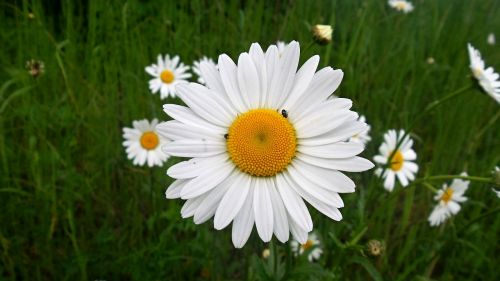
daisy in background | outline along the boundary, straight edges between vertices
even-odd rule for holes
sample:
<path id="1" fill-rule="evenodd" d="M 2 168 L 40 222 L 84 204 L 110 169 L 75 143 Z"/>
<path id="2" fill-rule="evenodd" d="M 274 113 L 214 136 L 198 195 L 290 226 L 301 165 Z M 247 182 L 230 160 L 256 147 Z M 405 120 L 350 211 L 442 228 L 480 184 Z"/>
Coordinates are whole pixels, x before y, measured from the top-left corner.
<path id="1" fill-rule="evenodd" d="M 320 24 L 313 26 L 312 31 L 314 40 L 318 43 L 323 45 L 328 43 L 331 42 L 332 38 L 333 28 L 329 25 L 318 25 Z"/>
<path id="2" fill-rule="evenodd" d="M 389 0 L 388 2 L 389 6 L 399 11 L 401 11 L 405 13 L 408 13 L 414 10 L 414 7 L 412 3 L 408 1 L 402 0 Z"/>
<path id="3" fill-rule="evenodd" d="M 314 233 L 310 233 L 306 242 L 304 243 L 299 243 L 298 241 L 294 240 L 291 241 L 291 246 L 292 250 L 295 254 L 296 255 L 301 255 L 305 252 L 309 250 L 310 250 L 307 257 L 310 263 L 311 262 L 312 262 L 319 259 L 323 252 L 322 248 L 320 246 L 321 244 L 316 234 Z"/>
<path id="4" fill-rule="evenodd" d="M 494 181 L 497 186 L 500 186 L 500 168 L 497 166 L 492 172 Z M 495 193 L 498 198 L 500 198 L 500 190 L 497 191 L 494 187 L 492 189 L 494 193 Z"/>
<path id="5" fill-rule="evenodd" d="M 413 141 L 409 136 L 405 137 L 392 159 L 391 163 L 388 163 L 389 158 L 396 147 L 397 144 L 401 139 L 405 133 L 402 129 L 399 133 L 394 130 L 390 130 L 384 134 L 384 143 L 380 146 L 379 151 L 380 155 L 375 155 L 374 160 L 375 162 L 382 165 L 387 165 L 384 172 L 384 168 L 380 167 L 376 169 L 375 174 L 385 179 L 384 182 L 384 188 L 389 191 L 393 191 L 395 184 L 395 179 L 397 178 L 403 187 L 407 186 L 409 182 L 415 180 L 415 175 L 418 171 L 418 165 L 414 162 L 417 157 L 416 152 L 412 149 Z"/>
<path id="6" fill-rule="evenodd" d="M 153 64 L 145 68 L 147 73 L 154 77 L 154 78 L 149 81 L 149 87 L 153 94 L 160 92 L 161 99 L 165 99 L 169 96 L 174 97 L 176 96 L 175 89 L 176 85 L 184 83 L 188 83 L 187 79 L 191 78 L 191 74 L 187 72 L 189 69 L 189 67 L 184 65 L 180 60 L 179 56 L 175 56 L 171 59 L 169 55 L 165 55 L 164 60 L 161 55 L 158 55 L 157 64 Z"/>
<path id="7" fill-rule="evenodd" d="M 371 128 L 370 125 L 367 124 L 367 129 L 364 131 L 351 137 L 348 141 L 352 142 L 356 142 L 361 143 L 366 146 L 366 144 L 371 140 L 371 136 L 370 138 L 369 134 Z M 358 119 L 358 121 L 366 123 L 366 119 L 365 116 L 361 115 Z"/>
<path id="8" fill-rule="evenodd" d="M 197 75 L 198 79 L 197 78 L 198 83 L 205 85 L 205 81 L 204 80 L 201 76 L 201 72 L 200 67 L 201 62 L 204 62 L 209 64 L 213 67 L 217 68 L 217 66 L 213 59 L 203 56 L 201 59 L 194 61 L 192 69 L 195 74 Z"/>
<path id="9" fill-rule="evenodd" d="M 174 141 L 162 147 L 166 153 L 173 156 L 193 158 L 170 167 L 166 173 L 175 180 L 166 192 L 166 198 L 179 198 L 187 200 L 180 212 L 183 218 L 194 217 L 195 224 L 200 224 L 214 217 L 214 228 L 220 230 L 232 223 L 232 239 L 235 247 L 241 248 L 247 241 L 255 224 L 258 235 L 265 242 L 271 241 L 273 234 L 283 243 L 288 241 L 290 231 L 297 241 L 304 244 L 313 228 L 313 222 L 304 200 L 330 218 L 337 221 L 343 219 L 339 209 L 345 205 L 338 193 L 355 192 L 355 183 L 341 171 L 360 172 L 374 167 L 369 160 L 356 156 L 364 150 L 363 144 L 344 141 L 350 137 L 366 130 L 367 125 L 357 120 L 358 114 L 350 110 L 353 101 L 343 98 L 327 99 L 339 86 L 344 72 L 327 67 L 316 71 L 319 63 L 319 56 L 313 56 L 299 68 L 300 49 L 298 41 L 289 43 L 280 58 L 277 46 L 272 44 L 265 53 L 258 43 L 252 44 L 248 53 L 241 53 L 236 64 L 225 53 L 218 58 L 218 69 L 204 61 L 200 65 L 201 74 L 208 86 L 193 83 L 178 85 L 176 89 L 179 96 L 187 106 L 164 104 L 164 110 L 173 120 L 158 125 L 158 130 Z"/>
<path id="10" fill-rule="evenodd" d="M 492 33 L 490 33 L 489 35 L 488 33 L 487 42 L 490 45 L 495 45 L 496 41 L 495 35 Z"/>
<path id="11" fill-rule="evenodd" d="M 431 226 L 437 226 L 443 223 L 445 220 L 453 215 L 455 215 L 459 212 L 461 208 L 459 204 L 460 203 L 467 201 L 467 198 L 463 196 L 469 185 L 469 181 L 458 179 L 454 179 L 450 185 L 444 184 L 441 190 L 438 191 L 434 198 L 436 200 L 439 202 L 435 207 L 429 217 L 428 220 Z M 463 172 L 460 176 L 467 176 L 467 173 Z"/>
<path id="12" fill-rule="evenodd" d="M 154 119 L 150 122 L 146 119 L 143 120 L 133 121 L 133 128 L 123 128 L 123 136 L 125 140 L 123 144 L 125 148 L 129 159 L 133 160 L 133 164 L 143 166 L 146 162 L 149 167 L 158 166 L 162 166 L 165 161 L 170 157 L 161 151 L 161 146 L 167 143 L 167 139 L 157 132 L 156 127 L 158 120 Z"/>
<path id="13" fill-rule="evenodd" d="M 500 103 L 500 87 L 499 74 L 495 72 L 493 68 L 489 67 L 485 69 L 485 64 L 481 57 L 480 52 L 476 49 L 469 43 L 468 48 L 470 63 L 470 68 L 474 76 L 478 81 L 483 90 L 494 99 L 498 103 Z"/>

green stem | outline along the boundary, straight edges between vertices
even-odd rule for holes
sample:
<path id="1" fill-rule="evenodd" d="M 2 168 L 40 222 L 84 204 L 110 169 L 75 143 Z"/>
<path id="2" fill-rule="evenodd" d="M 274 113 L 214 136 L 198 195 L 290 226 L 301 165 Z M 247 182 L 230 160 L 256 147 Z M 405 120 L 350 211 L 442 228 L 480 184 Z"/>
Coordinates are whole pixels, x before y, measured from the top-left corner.
<path id="1" fill-rule="evenodd" d="M 489 183 L 494 184 L 494 181 L 490 178 L 481 177 L 475 176 L 471 176 L 451 175 L 439 175 L 435 176 L 431 176 L 418 179 L 413 182 L 415 184 L 423 182 L 424 183 L 427 181 L 435 181 L 442 180 L 455 179 L 459 179 L 473 181 L 485 183 Z"/>
<path id="2" fill-rule="evenodd" d="M 437 193 L 438 191 L 435 187 L 430 184 L 426 182 L 421 183 L 427 188 L 434 193 Z"/>

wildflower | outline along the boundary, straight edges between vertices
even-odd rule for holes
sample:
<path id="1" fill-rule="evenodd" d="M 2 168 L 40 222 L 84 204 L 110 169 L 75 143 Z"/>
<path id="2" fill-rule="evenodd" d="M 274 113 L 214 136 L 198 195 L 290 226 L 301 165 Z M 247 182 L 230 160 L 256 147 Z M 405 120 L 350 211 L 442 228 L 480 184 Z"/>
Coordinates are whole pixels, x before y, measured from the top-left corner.
<path id="1" fill-rule="evenodd" d="M 331 26 L 329 25 L 315 25 L 312 30 L 314 39 L 320 44 L 328 44 L 332 39 L 332 34 L 333 30 Z"/>
<path id="2" fill-rule="evenodd" d="M 389 0 L 388 2 L 389 6 L 399 11 L 401 11 L 405 13 L 408 13 L 414 10 L 414 7 L 412 3 L 408 1 L 402 0 Z"/>
<path id="3" fill-rule="evenodd" d="M 201 76 L 201 71 L 200 66 L 201 62 L 205 62 L 211 65 L 211 67 L 213 67 L 217 68 L 217 66 L 213 60 L 213 59 L 203 56 L 202 58 L 194 62 L 193 65 L 192 69 L 195 74 L 197 75 L 198 79 L 197 78 L 198 83 L 203 84 L 205 84 L 205 82 L 203 78 Z"/>
<path id="4" fill-rule="evenodd" d="M 262 253 L 262 257 L 265 259 L 269 258 L 270 254 L 270 250 L 267 248 L 265 249 L 264 249 Z"/>
<path id="5" fill-rule="evenodd" d="M 176 96 L 175 90 L 175 86 L 179 84 L 188 83 L 187 79 L 191 77 L 191 74 L 187 72 L 189 69 L 189 67 L 184 65 L 180 60 L 179 56 L 175 56 L 171 59 L 169 55 L 165 55 L 164 60 L 160 54 L 157 59 L 157 64 L 153 64 L 145 68 L 147 73 L 154 77 L 154 78 L 149 81 L 149 87 L 153 94 L 160 92 L 161 99 L 165 99 L 169 96 L 174 97 Z"/>
<path id="6" fill-rule="evenodd" d="M 41 75 L 45 72 L 45 66 L 43 61 L 35 60 L 36 59 L 32 59 L 26 62 L 26 68 L 31 76 L 35 78 L 40 76 Z"/>
<path id="7" fill-rule="evenodd" d="M 389 130 L 384 136 L 384 142 L 379 149 L 380 155 L 374 156 L 374 161 L 380 164 L 385 165 L 389 164 L 382 175 L 383 168 L 379 168 L 375 171 L 376 175 L 384 178 L 384 186 L 386 190 L 391 191 L 393 190 L 395 183 L 396 176 L 403 187 L 407 186 L 409 182 L 415 180 L 415 175 L 418 171 L 418 165 L 412 161 L 416 160 L 417 156 L 414 150 L 412 149 L 413 141 L 409 136 L 406 136 L 392 158 L 391 163 L 388 163 L 389 158 L 395 149 L 397 144 L 401 139 L 405 133 L 403 130 L 399 130 L 399 134 L 394 130 Z"/>
<path id="8" fill-rule="evenodd" d="M 310 233 L 305 243 L 299 243 L 298 241 L 294 240 L 291 241 L 291 247 L 293 252 L 297 255 L 301 255 L 310 250 L 307 257 L 310 263 L 311 262 L 312 262 L 319 259 L 323 252 L 322 248 L 320 246 L 320 242 L 316 234 L 314 233 Z"/>
<path id="9" fill-rule="evenodd" d="M 375 239 L 372 239 L 368 241 L 367 246 L 368 253 L 372 256 L 381 256 L 385 251 L 385 243 Z"/>
<path id="10" fill-rule="evenodd" d="M 162 166 L 163 164 L 169 157 L 161 151 L 161 146 L 167 143 L 167 139 L 156 131 L 156 126 L 159 120 L 153 119 L 150 124 L 149 120 L 143 119 L 145 120 L 133 121 L 133 128 L 123 128 L 123 136 L 125 140 L 123 144 L 125 148 L 129 159 L 133 160 L 133 164 L 143 166 L 146 162 L 149 167 L 158 166 Z"/>
<path id="11" fill-rule="evenodd" d="M 470 44 L 468 44 L 468 48 L 470 63 L 470 68 L 474 76 L 478 81 L 483 90 L 500 104 L 500 87 L 499 74 L 495 72 L 493 68 L 489 67 L 485 69 L 485 64 L 481 57 L 481 53 Z"/>
<path id="12" fill-rule="evenodd" d="M 489 35 L 488 33 L 487 42 L 490 45 L 495 45 L 496 41 L 495 35 L 492 33 L 490 33 Z"/>
<path id="13" fill-rule="evenodd" d="M 364 145 L 365 145 L 371 140 L 371 136 L 370 138 L 369 134 L 371 128 L 370 125 L 367 124 L 367 129 L 364 131 L 360 133 L 355 135 L 350 138 L 349 139 L 350 142 L 356 142 L 361 143 Z M 365 116 L 361 115 L 358 119 L 358 121 L 366 123 L 366 119 Z"/>
<path id="14" fill-rule="evenodd" d="M 172 104 L 164 104 L 164 111 L 174 119 L 158 125 L 158 130 L 174 140 L 163 147 L 168 155 L 193 158 L 170 167 L 166 174 L 177 179 L 166 191 L 167 198 L 181 198 L 187 200 L 180 214 L 185 218 L 193 216 L 196 224 L 202 223 L 214 216 L 214 228 L 221 230 L 233 222 L 232 239 L 235 247 L 242 247 L 248 239 L 254 224 L 261 239 L 265 242 L 271 241 L 273 232 L 280 242 L 289 240 L 289 231 L 301 244 L 307 241 L 307 233 L 313 230 L 312 219 L 303 199 L 324 214 L 337 221 L 342 219 L 339 209 L 344 205 L 339 193 L 354 192 L 355 183 L 340 171 L 359 172 L 374 167 L 370 161 L 356 156 L 364 149 L 362 144 L 343 142 L 350 137 L 366 130 L 366 124 L 357 120 L 358 114 L 349 110 L 353 102 L 347 99 L 326 99 L 338 88 L 344 72 L 327 67 L 315 72 L 319 62 L 319 56 L 313 56 L 298 70 L 300 50 L 298 42 L 290 42 L 280 59 L 276 45 L 271 45 L 265 54 L 258 43 L 252 44 L 249 53 L 242 53 L 239 57 L 237 66 L 226 54 L 220 56 L 218 62 L 219 69 L 202 62 L 201 73 L 208 87 L 193 83 L 180 85 L 176 88 L 179 96 L 188 107 Z"/>
<path id="15" fill-rule="evenodd" d="M 434 198 L 438 203 L 433 210 L 428 219 L 431 226 L 437 226 L 443 223 L 445 220 L 453 215 L 455 215 L 459 212 L 461 208 L 459 203 L 465 202 L 467 198 L 463 196 L 469 185 L 469 181 L 458 179 L 454 179 L 449 187 L 445 183 L 440 191 L 438 191 Z M 467 173 L 464 172 L 460 175 L 467 176 Z"/>

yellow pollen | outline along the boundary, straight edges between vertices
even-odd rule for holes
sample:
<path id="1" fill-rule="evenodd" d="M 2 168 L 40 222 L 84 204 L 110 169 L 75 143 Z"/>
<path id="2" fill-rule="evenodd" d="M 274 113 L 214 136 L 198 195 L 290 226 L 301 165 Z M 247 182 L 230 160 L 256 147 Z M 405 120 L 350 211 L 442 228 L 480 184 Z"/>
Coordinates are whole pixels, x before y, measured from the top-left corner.
<path id="1" fill-rule="evenodd" d="M 253 109 L 237 117 L 230 126 L 227 137 L 227 150 L 231 159 L 240 170 L 253 176 L 272 176 L 284 170 L 289 164 L 296 153 L 296 147 L 297 145 L 295 131 L 293 127 L 288 120 L 275 110 L 269 109 Z"/>
<path id="2" fill-rule="evenodd" d="M 160 75 L 160 80 L 161 78 L 162 82 L 169 84 L 173 82 L 175 77 L 172 71 L 168 70 L 163 70 Z"/>
<path id="3" fill-rule="evenodd" d="M 390 168 L 394 171 L 398 171 L 402 168 L 404 161 L 404 160 L 403 156 L 400 150 L 397 150 L 393 157 L 391 161 Z M 391 153 L 392 155 L 392 152 Z"/>
<path id="4" fill-rule="evenodd" d="M 440 199 L 442 201 L 445 203 L 448 203 L 452 198 L 453 193 L 453 189 L 451 188 L 447 188 L 445 192 L 442 195 Z"/>
<path id="5" fill-rule="evenodd" d="M 152 150 L 156 148 L 158 146 L 159 142 L 159 138 L 157 134 L 155 132 L 151 131 L 148 131 L 143 133 L 140 139 L 140 143 L 143 148 L 147 150 Z"/>
<path id="6" fill-rule="evenodd" d="M 477 79 L 480 79 L 482 75 L 482 69 L 478 68 L 473 68 L 472 71 L 474 75 Z"/>
<path id="7" fill-rule="evenodd" d="M 406 8 L 407 4 L 403 2 L 397 2 L 395 5 L 398 10 L 404 10 Z"/>
<path id="8" fill-rule="evenodd" d="M 308 239 L 305 244 L 303 244 L 302 243 L 301 248 L 305 251 L 309 249 L 313 246 L 313 241 L 310 239 Z"/>

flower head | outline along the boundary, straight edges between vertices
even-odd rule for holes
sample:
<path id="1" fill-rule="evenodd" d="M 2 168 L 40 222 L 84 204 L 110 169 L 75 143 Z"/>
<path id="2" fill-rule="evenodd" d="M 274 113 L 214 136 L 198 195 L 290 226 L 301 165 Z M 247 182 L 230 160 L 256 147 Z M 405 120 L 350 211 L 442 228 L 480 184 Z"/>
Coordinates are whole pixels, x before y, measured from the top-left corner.
<path id="1" fill-rule="evenodd" d="M 394 187 L 396 176 L 403 187 L 407 186 L 409 182 L 415 179 L 415 175 L 418 171 L 418 165 L 412 161 L 416 160 L 417 156 L 414 150 L 412 149 L 413 141 L 409 136 L 406 136 L 392 158 L 391 163 L 389 163 L 389 158 L 395 149 L 397 144 L 405 134 L 404 130 L 400 130 L 399 133 L 394 130 L 390 130 L 384 134 L 384 143 L 380 146 L 379 151 L 380 154 L 374 157 L 374 161 L 383 165 L 387 165 L 386 169 L 382 168 L 378 168 L 375 172 L 378 176 L 385 178 L 384 183 L 385 190 L 392 191 Z"/>
<path id="2" fill-rule="evenodd" d="M 414 10 L 414 7 L 412 3 L 408 1 L 402 0 L 389 0 L 388 2 L 389 6 L 399 11 L 401 11 L 405 13 L 408 13 Z"/>
<path id="3" fill-rule="evenodd" d="M 332 34 L 333 30 L 331 26 L 329 25 L 315 25 L 312 30 L 314 39 L 320 44 L 328 44 L 332 39 Z"/>
<path id="4" fill-rule="evenodd" d="M 445 184 L 443 186 L 437 193 L 434 198 L 438 203 L 433 210 L 428 219 L 431 226 L 437 226 L 443 223 L 445 220 L 453 215 L 455 215 L 459 212 L 461 208 L 459 203 L 465 202 L 467 198 L 463 196 L 469 185 L 469 181 L 458 179 L 454 179 L 449 186 Z M 467 173 L 463 172 L 460 176 L 467 176 Z"/>
<path id="5" fill-rule="evenodd" d="M 305 252 L 309 252 L 307 257 L 310 263 L 311 262 L 312 262 L 319 259 L 323 252 L 320 241 L 315 233 L 310 233 L 305 243 L 300 243 L 300 242 L 296 240 L 292 240 L 291 243 L 291 247 L 293 252 L 297 255 L 301 255 L 305 253 Z"/>
<path id="6" fill-rule="evenodd" d="M 26 68 L 31 76 L 36 78 L 37 77 L 41 75 L 45 72 L 45 66 L 43 61 L 35 60 L 36 59 L 32 59 L 26 62 Z"/>
<path id="7" fill-rule="evenodd" d="M 149 120 L 143 119 L 145 120 L 133 121 L 133 128 L 123 128 L 123 136 L 125 140 L 123 144 L 125 148 L 129 159 L 133 160 L 133 164 L 142 166 L 147 163 L 148 167 L 158 166 L 162 166 L 164 162 L 168 159 L 168 155 L 167 155 L 161 151 L 161 146 L 167 143 L 167 139 L 156 131 L 156 126 L 159 120 L 153 119 L 150 124 Z"/>
<path id="8" fill-rule="evenodd" d="M 192 69 L 195 74 L 197 75 L 198 79 L 197 78 L 198 83 L 203 84 L 205 84 L 205 82 L 203 78 L 201 76 L 201 71 L 200 66 L 201 62 L 204 62 L 210 64 L 212 68 L 213 67 L 217 68 L 217 66 L 213 60 L 213 59 L 203 56 L 202 58 L 196 61 L 194 61 Z"/>
<path id="9" fill-rule="evenodd" d="M 489 35 L 488 33 L 487 42 L 490 45 L 495 45 L 496 41 L 495 35 L 492 33 L 490 33 Z"/>
<path id="10" fill-rule="evenodd" d="M 493 68 L 489 67 L 485 69 L 485 64 L 481 57 L 481 53 L 470 44 L 468 44 L 468 48 L 470 63 L 470 68 L 474 76 L 478 81 L 483 90 L 500 104 L 500 87 L 499 74 L 495 72 Z"/>
<path id="11" fill-rule="evenodd" d="M 368 253 L 372 256 L 381 256 L 385 251 L 385 244 L 383 241 L 375 240 L 377 239 L 372 239 L 368 241 L 367 246 Z"/>
<path id="12" fill-rule="evenodd" d="M 176 96 L 175 89 L 176 85 L 189 82 L 185 79 L 191 78 L 191 74 L 187 72 L 189 69 L 189 67 L 184 65 L 180 60 L 179 56 L 175 56 L 171 58 L 167 54 L 163 59 L 160 54 L 157 59 L 157 64 L 153 64 L 145 68 L 146 72 L 154 77 L 149 82 L 149 87 L 153 94 L 160 92 L 161 99 L 165 99 L 169 96 L 174 97 Z"/>
<path id="13" fill-rule="evenodd" d="M 364 131 L 349 138 L 349 141 L 352 142 L 356 142 L 361 143 L 364 145 L 366 145 L 371 139 L 370 135 L 369 134 L 371 128 L 370 125 L 367 124 L 367 129 Z M 366 120 L 365 116 L 361 115 L 358 119 L 358 121 L 362 122 L 366 122 Z"/>
<path id="14" fill-rule="evenodd" d="M 306 243 L 308 233 L 313 229 L 312 219 L 303 199 L 333 220 L 341 220 L 342 216 L 338 209 L 344 206 L 339 193 L 354 192 L 354 182 L 340 171 L 360 172 L 374 167 L 370 161 L 357 156 L 364 148 L 362 144 L 344 141 L 350 137 L 366 130 L 366 124 L 357 120 L 358 114 L 349 110 L 352 104 L 351 100 L 338 98 L 328 100 L 329 96 L 338 88 L 344 72 L 327 67 L 316 72 L 320 57 L 314 55 L 298 69 L 300 50 L 298 42 L 290 42 L 280 58 L 276 45 L 271 45 L 265 53 L 258 44 L 252 44 L 249 52 L 240 54 L 237 65 L 225 54 L 220 56 L 218 62 L 219 69 L 202 62 L 200 66 L 202 76 L 208 86 L 192 83 L 177 86 L 177 93 L 188 107 L 172 104 L 164 104 L 164 111 L 174 119 L 158 125 L 158 130 L 174 140 L 163 148 L 168 155 L 193 158 L 170 167 L 166 174 L 177 180 L 166 190 L 166 198 L 180 198 L 187 200 L 180 214 L 185 218 L 193 216 L 196 224 L 202 223 L 214 216 L 214 227 L 219 230 L 225 228 L 232 222 L 232 239 L 235 247 L 242 247 L 250 236 L 254 223 L 261 239 L 266 242 L 271 240 L 273 233 L 280 242 L 288 241 L 290 231 L 299 242 Z"/>

